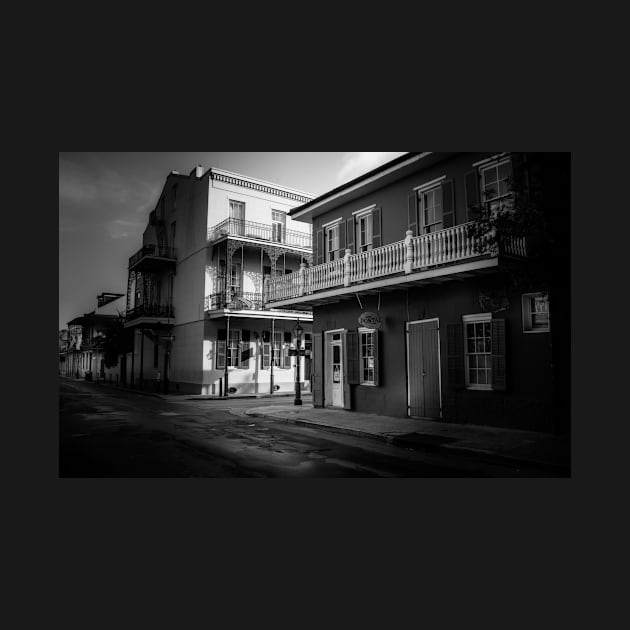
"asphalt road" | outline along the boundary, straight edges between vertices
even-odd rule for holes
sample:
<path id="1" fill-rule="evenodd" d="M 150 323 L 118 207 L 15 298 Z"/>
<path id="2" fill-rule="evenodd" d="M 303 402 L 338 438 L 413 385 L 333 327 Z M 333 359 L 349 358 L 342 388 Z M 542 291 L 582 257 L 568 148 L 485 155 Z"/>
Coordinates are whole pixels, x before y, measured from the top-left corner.
<path id="1" fill-rule="evenodd" d="M 457 456 L 401 448 L 366 438 L 338 434 L 264 418 L 247 417 L 244 409 L 278 403 L 278 399 L 186 400 L 171 401 L 84 382 L 60 379 L 59 451 L 59 477 L 496 477 L 545 476 L 543 471 L 493 464 L 464 455 Z"/>

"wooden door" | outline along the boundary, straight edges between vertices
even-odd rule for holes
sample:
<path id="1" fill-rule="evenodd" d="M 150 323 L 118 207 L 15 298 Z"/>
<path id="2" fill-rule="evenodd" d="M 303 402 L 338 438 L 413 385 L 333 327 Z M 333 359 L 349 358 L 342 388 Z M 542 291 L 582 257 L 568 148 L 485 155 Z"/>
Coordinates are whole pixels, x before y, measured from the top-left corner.
<path id="1" fill-rule="evenodd" d="M 412 322 L 407 323 L 407 363 L 408 393 L 408 416 L 419 417 L 438 419 L 441 417 L 441 381 L 440 366 L 439 323 L 438 319 L 431 319 Z"/>

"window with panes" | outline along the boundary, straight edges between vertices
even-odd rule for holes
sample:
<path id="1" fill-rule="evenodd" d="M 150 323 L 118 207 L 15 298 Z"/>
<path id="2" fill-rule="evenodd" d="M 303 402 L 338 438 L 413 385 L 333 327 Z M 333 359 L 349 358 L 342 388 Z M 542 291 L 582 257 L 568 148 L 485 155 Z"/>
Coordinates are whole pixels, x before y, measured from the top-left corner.
<path id="1" fill-rule="evenodd" d="M 272 210 L 272 241 L 281 243 L 285 242 L 286 226 L 286 212 L 281 211 L 277 210 Z"/>
<path id="2" fill-rule="evenodd" d="M 326 261 L 332 261 L 341 257 L 340 244 L 340 224 L 337 223 L 326 228 Z"/>
<path id="3" fill-rule="evenodd" d="M 240 363 L 241 334 L 240 329 L 230 329 L 227 350 L 227 363 L 228 367 L 239 367 Z"/>
<path id="4" fill-rule="evenodd" d="M 357 252 L 367 251 L 372 249 L 373 216 L 371 211 L 355 216 L 356 234 L 356 242 Z"/>
<path id="5" fill-rule="evenodd" d="M 359 329 L 360 361 L 360 383 L 363 385 L 374 385 L 375 381 L 376 365 L 375 366 L 376 356 L 376 344 L 377 334 L 375 330 Z"/>
<path id="6" fill-rule="evenodd" d="M 438 231 L 442 229 L 442 219 L 443 215 L 442 204 L 442 186 L 437 186 L 428 190 L 419 191 L 418 195 L 421 219 L 424 233 L 430 233 Z"/>
<path id="7" fill-rule="evenodd" d="M 509 158 L 481 169 L 481 187 L 482 199 L 484 203 L 489 204 L 492 209 L 504 208 L 508 206 L 510 195 L 511 164 Z"/>
<path id="8" fill-rule="evenodd" d="M 466 386 L 472 389 L 492 389 L 492 318 L 490 314 L 464 316 L 463 320 L 465 351 L 465 366 Z"/>
<path id="9" fill-rule="evenodd" d="M 263 331 L 262 340 L 262 346 L 261 363 L 262 369 L 269 369 L 271 362 L 271 355 L 273 349 L 273 362 L 274 368 L 285 369 L 290 367 L 290 361 L 289 350 L 291 333 L 276 330 L 273 334 L 273 344 L 272 344 L 270 331 Z"/>
<path id="10" fill-rule="evenodd" d="M 229 200 L 230 212 L 230 232 L 234 234 L 244 235 L 245 231 L 245 203 L 233 200 Z"/>

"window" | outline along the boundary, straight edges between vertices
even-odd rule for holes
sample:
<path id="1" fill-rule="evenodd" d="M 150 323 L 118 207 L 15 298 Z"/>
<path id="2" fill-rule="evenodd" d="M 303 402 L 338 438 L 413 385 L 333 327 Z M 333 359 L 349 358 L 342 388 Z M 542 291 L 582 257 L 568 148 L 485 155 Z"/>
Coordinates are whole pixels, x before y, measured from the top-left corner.
<path id="1" fill-rule="evenodd" d="M 376 377 L 377 345 L 378 336 L 376 330 L 359 328 L 358 331 L 359 335 L 360 355 L 360 385 L 377 385 Z"/>
<path id="2" fill-rule="evenodd" d="M 511 196 L 510 182 L 511 176 L 511 163 L 509 158 L 508 158 L 481 169 L 482 188 L 481 193 L 483 202 L 490 205 L 490 209 L 502 209 L 508 207 L 508 202 Z"/>
<path id="3" fill-rule="evenodd" d="M 492 350 L 491 346 L 492 334 L 492 314 L 467 315 L 463 317 L 465 352 L 465 379 L 466 387 L 470 389 L 492 389 Z"/>
<path id="4" fill-rule="evenodd" d="M 550 323 L 549 316 L 549 308 L 548 293 L 542 292 L 535 293 L 523 294 L 522 299 L 523 332 L 527 333 L 548 332 Z"/>
<path id="5" fill-rule="evenodd" d="M 174 184 L 173 189 L 172 187 L 173 205 L 173 209 L 176 209 L 177 205 L 177 198 L 178 184 Z"/>
<path id="6" fill-rule="evenodd" d="M 281 211 L 277 210 L 272 210 L 272 241 L 281 243 L 285 242 L 286 228 L 286 212 Z"/>
<path id="7" fill-rule="evenodd" d="M 286 369 L 291 367 L 290 362 L 289 349 L 291 341 L 291 333 L 275 330 L 273 336 L 273 348 L 271 342 L 271 333 L 268 331 L 263 331 L 262 338 L 262 369 L 269 369 L 271 362 L 271 354 L 273 350 L 273 364 L 275 368 Z"/>
<path id="8" fill-rule="evenodd" d="M 430 233 L 442 230 L 442 217 L 443 213 L 442 204 L 442 185 L 426 190 L 418 191 L 419 205 L 422 222 L 423 232 Z"/>
<path id="9" fill-rule="evenodd" d="M 229 332 L 229 341 L 227 349 L 227 363 L 228 367 L 239 367 L 240 363 L 241 330 L 235 329 L 231 329 Z"/>
<path id="10" fill-rule="evenodd" d="M 158 368 L 159 353 L 159 345 L 156 341 L 154 344 L 154 355 L 153 366 L 154 368 Z"/>
<path id="11" fill-rule="evenodd" d="M 371 211 L 367 213 L 358 215 L 356 218 L 356 234 L 357 252 L 363 252 L 372 249 L 372 237 L 373 229 L 372 231 L 373 221 L 372 213 Z"/>
<path id="12" fill-rule="evenodd" d="M 326 261 L 332 261 L 341 257 L 340 244 L 340 224 L 337 223 L 326 228 Z"/>
<path id="13" fill-rule="evenodd" d="M 230 232 L 233 234 L 244 235 L 245 231 L 245 203 L 237 201 L 229 200 L 230 212 Z"/>
<path id="14" fill-rule="evenodd" d="M 176 224 L 175 220 L 171 223 L 170 230 L 170 246 L 173 247 L 175 246 Z"/>
<path id="15" fill-rule="evenodd" d="M 241 330 L 237 329 L 231 329 L 229 333 L 229 340 L 226 345 L 226 329 L 218 331 L 219 338 L 216 343 L 216 352 L 215 369 L 225 369 L 226 363 L 226 354 L 227 356 L 227 367 L 240 367 L 240 361 L 241 335 Z"/>

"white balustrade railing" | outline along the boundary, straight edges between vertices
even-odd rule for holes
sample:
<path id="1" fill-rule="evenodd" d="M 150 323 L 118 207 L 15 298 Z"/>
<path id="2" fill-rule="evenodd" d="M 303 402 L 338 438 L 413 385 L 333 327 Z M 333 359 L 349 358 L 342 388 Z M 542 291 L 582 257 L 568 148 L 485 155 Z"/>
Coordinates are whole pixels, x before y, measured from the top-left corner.
<path id="1" fill-rule="evenodd" d="M 304 275 L 303 292 L 308 293 L 338 286 L 342 286 L 344 281 L 345 265 L 345 258 L 341 258 L 336 260 L 304 269 Z"/>
<path id="2" fill-rule="evenodd" d="M 420 235 L 412 239 L 413 260 L 412 265 L 414 269 L 455 262 L 474 256 L 480 255 L 480 244 L 478 239 L 467 236 L 467 223 L 433 233 Z"/>
<path id="3" fill-rule="evenodd" d="M 492 236 L 482 239 L 468 235 L 468 227 L 471 223 L 467 223 L 436 232 L 413 237 L 409 230 L 404 240 L 352 255 L 348 249 L 344 258 L 307 268 L 303 264 L 299 271 L 279 277 L 266 280 L 265 301 L 272 301 L 296 297 L 327 289 L 346 286 L 354 283 L 377 279 L 386 276 L 446 264 L 450 264 L 483 254 L 497 255 Z M 504 240 L 503 251 L 509 254 L 526 257 L 525 239 L 520 237 Z"/>
<path id="4" fill-rule="evenodd" d="M 405 241 L 401 241 L 349 256 L 347 261 L 350 269 L 350 282 L 358 282 L 377 278 L 383 276 L 404 271 L 405 256 L 406 252 Z"/>

